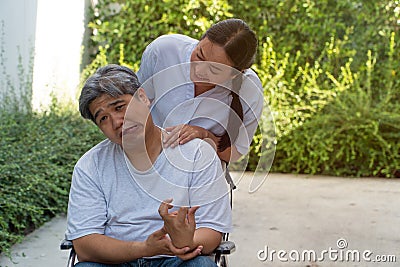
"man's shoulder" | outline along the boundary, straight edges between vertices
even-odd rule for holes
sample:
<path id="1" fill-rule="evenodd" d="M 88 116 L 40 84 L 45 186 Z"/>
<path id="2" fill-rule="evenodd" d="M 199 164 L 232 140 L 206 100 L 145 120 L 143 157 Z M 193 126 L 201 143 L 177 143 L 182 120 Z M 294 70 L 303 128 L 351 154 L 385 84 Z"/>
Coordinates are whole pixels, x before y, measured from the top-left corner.
<path id="1" fill-rule="evenodd" d="M 209 163 L 214 161 L 218 161 L 219 163 L 219 159 L 217 154 L 215 150 L 208 142 L 201 139 L 196 138 L 182 145 L 180 145 L 174 148 L 175 150 L 179 150 L 179 152 L 175 151 L 171 153 L 173 153 L 178 154 L 185 159 L 189 159 L 193 161 L 193 163 L 197 164 L 201 161 L 204 161 Z"/>
<path id="2" fill-rule="evenodd" d="M 85 153 L 89 154 L 100 153 L 101 153 L 107 150 L 112 149 L 117 145 L 118 144 L 116 144 L 112 142 L 108 139 L 104 139 L 104 140 L 100 142 L 93 147 Z"/>
<path id="3" fill-rule="evenodd" d="M 111 155 L 110 151 L 111 152 L 116 150 L 118 145 L 112 142 L 108 139 L 105 139 L 93 147 L 89 150 L 79 159 L 78 163 L 85 161 L 97 159 L 106 156 Z"/>
<path id="4" fill-rule="evenodd" d="M 181 144 L 181 148 L 187 151 L 192 151 L 192 153 L 195 151 L 202 149 L 213 150 L 212 146 L 207 142 L 201 139 L 197 138 L 196 138 L 182 145 Z"/>

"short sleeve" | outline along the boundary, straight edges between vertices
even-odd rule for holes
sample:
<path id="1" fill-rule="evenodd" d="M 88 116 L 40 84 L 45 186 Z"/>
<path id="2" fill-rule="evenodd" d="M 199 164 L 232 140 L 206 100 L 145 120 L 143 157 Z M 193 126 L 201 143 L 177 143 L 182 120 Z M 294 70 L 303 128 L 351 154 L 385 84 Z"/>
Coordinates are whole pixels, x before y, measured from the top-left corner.
<path id="1" fill-rule="evenodd" d="M 145 50 L 142 56 L 139 71 L 138 69 L 137 75 L 138 79 L 146 93 L 147 97 L 152 101 L 155 97 L 154 86 L 152 86 L 152 83 L 150 78 L 154 75 L 156 63 L 157 63 L 156 44 L 153 42 L 148 45 Z"/>
<path id="2" fill-rule="evenodd" d="M 221 162 L 213 148 L 206 141 L 201 141 L 196 152 L 194 168 L 193 174 L 190 185 L 190 198 L 191 206 L 196 206 L 196 203 L 203 203 L 196 213 L 196 222 L 197 228 L 205 227 L 210 228 L 223 233 L 231 232 L 232 228 L 231 210 L 229 202 L 229 188 L 223 172 Z"/>
<path id="3" fill-rule="evenodd" d="M 73 240 L 83 236 L 95 233 L 104 234 L 105 230 L 105 226 L 107 219 L 107 211 L 105 198 L 98 181 L 97 169 L 93 161 L 86 161 L 87 164 L 83 164 L 83 160 L 81 159 L 74 168 L 71 185 L 68 208 L 66 239 Z"/>
<path id="4" fill-rule="evenodd" d="M 240 92 L 240 97 L 243 109 L 243 125 L 239 130 L 239 134 L 237 139 L 235 143 L 236 148 L 240 154 L 245 155 L 248 151 L 254 135 L 260 121 L 261 116 L 263 108 L 264 101 L 263 90 L 261 82 L 255 72 L 251 70 L 246 70 L 250 74 L 244 76 L 243 83 Z"/>

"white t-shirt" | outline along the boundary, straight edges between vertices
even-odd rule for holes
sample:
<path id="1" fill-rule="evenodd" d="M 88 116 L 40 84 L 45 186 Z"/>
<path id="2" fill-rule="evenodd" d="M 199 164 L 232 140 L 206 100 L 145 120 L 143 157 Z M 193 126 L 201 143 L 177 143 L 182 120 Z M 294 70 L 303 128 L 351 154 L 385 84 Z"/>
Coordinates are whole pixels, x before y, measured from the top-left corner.
<path id="1" fill-rule="evenodd" d="M 203 141 L 196 139 L 181 146 L 165 149 L 159 156 L 151 169 L 145 172 L 137 172 L 126 158 L 121 146 L 111 142 L 107 139 L 98 144 L 81 157 L 74 169 L 71 186 L 68 208 L 68 224 L 66 234 L 66 239 L 73 240 L 83 236 L 95 233 L 102 234 L 121 240 L 132 241 L 145 241 L 150 234 L 162 228 L 163 222 L 157 211 L 161 202 L 167 198 L 174 198 L 174 205 L 200 206 L 196 213 L 196 228 L 205 227 L 221 232 L 231 232 L 231 209 L 229 203 L 228 189 L 222 172 L 221 163 L 210 145 Z"/>
<path id="2" fill-rule="evenodd" d="M 163 128 L 180 124 L 196 125 L 204 128 L 216 135 L 223 135 L 227 127 L 231 100 L 230 90 L 218 85 L 214 88 L 196 97 L 194 95 L 194 85 L 190 78 L 190 56 L 198 41 L 187 36 L 175 34 L 161 36 L 148 45 L 142 57 L 140 68 L 137 74 L 147 95 L 152 101 L 151 113 L 155 124 Z M 243 81 L 239 93 L 243 109 L 243 124 L 239 131 L 239 135 L 235 143 L 237 150 L 242 154 L 246 154 L 248 150 L 260 119 L 263 106 L 263 91 L 261 83 L 256 73 L 250 69 L 246 69 L 243 74 Z"/>

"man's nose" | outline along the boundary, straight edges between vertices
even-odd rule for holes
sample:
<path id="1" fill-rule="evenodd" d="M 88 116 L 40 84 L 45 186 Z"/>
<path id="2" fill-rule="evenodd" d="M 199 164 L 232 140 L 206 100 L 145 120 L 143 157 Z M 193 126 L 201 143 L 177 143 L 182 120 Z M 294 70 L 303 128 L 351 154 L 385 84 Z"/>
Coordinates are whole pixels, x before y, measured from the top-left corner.
<path id="1" fill-rule="evenodd" d="M 124 116 L 120 114 L 114 114 L 116 115 L 112 115 L 112 125 L 114 130 L 119 128 L 122 127 L 124 119 Z"/>
<path id="2" fill-rule="evenodd" d="M 209 63 L 203 62 L 199 62 L 196 66 L 196 74 L 199 76 L 204 78 L 208 76 L 208 73 Z"/>

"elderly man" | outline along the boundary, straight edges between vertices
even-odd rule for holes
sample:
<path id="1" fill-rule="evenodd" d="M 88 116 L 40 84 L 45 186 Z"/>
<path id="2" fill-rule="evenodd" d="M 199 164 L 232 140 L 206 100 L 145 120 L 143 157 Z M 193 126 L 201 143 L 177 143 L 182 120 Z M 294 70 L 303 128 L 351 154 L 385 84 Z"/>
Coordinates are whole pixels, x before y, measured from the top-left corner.
<path id="1" fill-rule="evenodd" d="M 162 148 L 163 129 L 154 125 L 149 109 L 150 103 L 135 74 L 128 68 L 117 65 L 109 65 L 99 69 L 85 82 L 79 101 L 79 108 L 82 116 L 93 121 L 107 138 L 87 152 L 76 164 L 72 179 L 68 209 L 68 225 L 65 238 L 72 240 L 79 259 L 78 266 L 216 266 L 209 257 L 202 256 L 210 253 L 220 244 L 222 233 L 231 231 L 231 213 L 228 196 L 220 160 L 211 146 L 202 140 L 195 139 L 182 146 L 171 148 Z"/>

